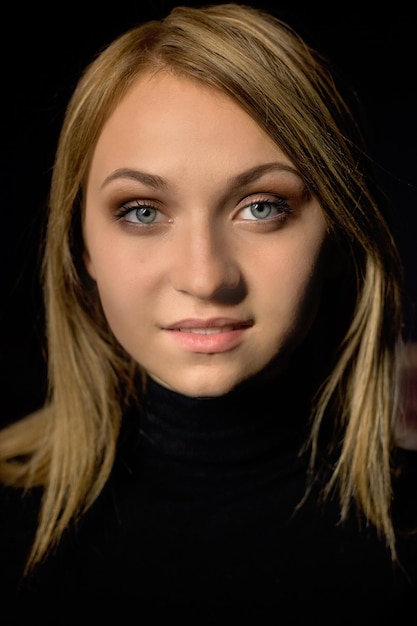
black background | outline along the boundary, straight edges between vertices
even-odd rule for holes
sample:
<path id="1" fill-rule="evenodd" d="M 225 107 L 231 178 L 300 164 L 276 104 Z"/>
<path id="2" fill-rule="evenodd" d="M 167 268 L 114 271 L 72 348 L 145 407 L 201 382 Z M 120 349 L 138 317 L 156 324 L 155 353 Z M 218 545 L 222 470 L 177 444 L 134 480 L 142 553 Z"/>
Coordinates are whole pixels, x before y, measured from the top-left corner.
<path id="1" fill-rule="evenodd" d="M 81 71 L 97 51 L 126 29 L 141 21 L 164 17 L 176 3 L 197 6 L 202 2 L 119 1 L 108 4 L 38 3 L 9 5 L 1 20 L 2 37 L 1 72 L 2 95 L 1 134 L 2 217 L 1 228 L 2 273 L 1 340 L 1 390 L 2 398 L 1 423 L 17 418 L 42 404 L 45 392 L 46 363 L 43 354 L 43 314 L 39 280 L 39 244 L 42 234 L 50 175 L 57 138 L 65 107 Z M 363 125 L 372 157 L 377 161 L 382 185 L 394 208 L 396 234 L 404 262 L 410 295 L 409 318 L 409 333 L 415 333 L 417 247 L 416 104 L 416 20 L 404 4 L 366 4 L 284 1 L 251 3 L 268 10 L 290 23 L 314 46 L 331 59 L 358 94 L 363 106 Z"/>

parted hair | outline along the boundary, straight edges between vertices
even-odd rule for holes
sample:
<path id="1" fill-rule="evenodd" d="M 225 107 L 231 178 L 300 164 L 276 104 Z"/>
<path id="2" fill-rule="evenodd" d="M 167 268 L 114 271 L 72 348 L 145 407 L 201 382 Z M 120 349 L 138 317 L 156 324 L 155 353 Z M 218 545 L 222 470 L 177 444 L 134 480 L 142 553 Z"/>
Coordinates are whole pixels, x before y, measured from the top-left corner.
<path id="1" fill-rule="evenodd" d="M 83 73 L 68 104 L 58 144 L 52 176 L 42 273 L 46 319 L 48 371 L 48 394 L 42 409 L 8 426 L 0 434 L 0 480 L 21 489 L 42 488 L 43 496 L 37 532 L 27 564 L 28 571 L 45 557 L 61 537 L 67 526 L 90 507 L 104 486 L 112 468 L 123 411 L 134 396 L 140 404 L 143 371 L 117 343 L 103 315 L 95 285 L 87 275 L 83 262 L 83 213 L 84 193 L 93 151 L 105 121 L 135 81 L 144 72 L 170 71 L 221 91 L 241 106 L 289 157 L 320 204 L 332 238 L 343 252 L 352 285 L 351 316 L 339 344 L 331 371 L 323 380 L 316 397 L 310 426 L 311 469 L 313 474 L 322 422 L 330 409 L 337 426 L 337 456 L 326 489 L 338 489 L 342 519 L 354 503 L 382 533 L 395 557 L 395 534 L 391 517 L 393 428 L 397 398 L 398 358 L 402 329 L 402 266 L 388 225 L 370 187 L 366 152 L 358 126 L 337 85 L 328 63 L 282 20 L 252 7 L 232 3 L 198 8 L 175 7 L 166 18 L 137 25 L 114 40 L 95 57 Z"/>

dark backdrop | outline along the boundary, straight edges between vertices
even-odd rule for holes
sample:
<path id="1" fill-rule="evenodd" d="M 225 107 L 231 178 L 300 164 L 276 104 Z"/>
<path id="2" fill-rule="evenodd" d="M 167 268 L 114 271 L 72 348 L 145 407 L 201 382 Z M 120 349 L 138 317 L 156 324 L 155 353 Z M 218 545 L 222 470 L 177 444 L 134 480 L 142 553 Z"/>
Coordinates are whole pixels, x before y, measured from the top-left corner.
<path id="1" fill-rule="evenodd" d="M 17 418 L 40 405 L 44 399 L 46 366 L 43 354 L 43 312 L 39 281 L 39 243 L 42 236 L 46 200 L 57 137 L 65 106 L 81 71 L 96 51 L 128 27 L 147 19 L 163 17 L 178 2 L 136 1 L 121 0 L 104 8 L 104 4 L 30 3 L 26 9 L 18 2 L 2 15 L 2 75 L 1 156 L 2 196 L 1 249 L 2 253 L 1 362 L 2 422 Z M 415 334 L 415 321 L 417 250 L 416 242 L 417 224 L 416 130 L 416 37 L 415 20 L 401 3 L 376 6 L 378 10 L 367 8 L 366 0 L 360 4 L 284 1 L 280 2 L 256 2 L 252 4 L 269 10 L 287 21 L 333 61 L 358 94 L 363 106 L 361 114 L 371 153 L 378 164 L 381 182 L 393 205 L 396 234 L 405 265 L 410 297 L 407 332 Z M 202 3 L 186 1 L 180 4 L 197 6 Z"/>

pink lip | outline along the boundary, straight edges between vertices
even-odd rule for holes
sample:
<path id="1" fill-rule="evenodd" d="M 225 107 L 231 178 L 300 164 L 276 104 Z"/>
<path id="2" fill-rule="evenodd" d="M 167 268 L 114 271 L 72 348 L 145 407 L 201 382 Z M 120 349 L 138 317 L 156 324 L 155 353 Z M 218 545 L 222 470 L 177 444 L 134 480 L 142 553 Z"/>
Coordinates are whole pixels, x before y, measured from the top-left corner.
<path id="1" fill-rule="evenodd" d="M 175 342 L 181 346 L 193 352 L 197 352 L 209 354 L 223 352 L 236 348 L 242 340 L 244 334 L 249 328 L 253 326 L 253 320 L 240 320 L 229 318 L 196 319 L 191 318 L 178 321 L 165 327 L 164 330 L 168 331 Z"/>

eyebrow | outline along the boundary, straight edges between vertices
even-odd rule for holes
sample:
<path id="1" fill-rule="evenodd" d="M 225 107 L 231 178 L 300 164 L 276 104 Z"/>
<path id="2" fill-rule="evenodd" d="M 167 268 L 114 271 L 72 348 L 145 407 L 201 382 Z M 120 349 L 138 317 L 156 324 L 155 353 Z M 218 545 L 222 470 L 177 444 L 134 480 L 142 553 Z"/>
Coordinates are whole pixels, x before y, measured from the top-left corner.
<path id="1" fill-rule="evenodd" d="M 272 171 L 287 172 L 297 176 L 302 181 L 301 175 L 298 170 L 291 166 L 281 162 L 272 162 L 255 166 L 231 179 L 230 183 L 234 186 L 243 186 L 249 184 L 266 174 Z"/>
<path id="2" fill-rule="evenodd" d="M 101 186 L 102 189 L 104 187 L 114 180 L 123 179 L 133 180 L 155 189 L 168 187 L 166 180 L 160 176 L 148 173 L 138 170 L 130 168 L 119 168 L 106 177 Z"/>
<path id="3" fill-rule="evenodd" d="M 300 173 L 293 167 L 284 163 L 278 162 L 272 162 L 254 166 L 248 170 L 241 173 L 229 180 L 229 184 L 235 187 L 243 186 L 249 184 L 266 174 L 272 171 L 279 171 L 291 173 L 302 180 Z M 119 168 L 106 177 L 101 186 L 103 188 L 114 180 L 121 179 L 126 179 L 136 181 L 154 189 L 167 189 L 169 186 L 167 181 L 162 177 L 158 175 L 152 174 L 131 168 Z"/>

